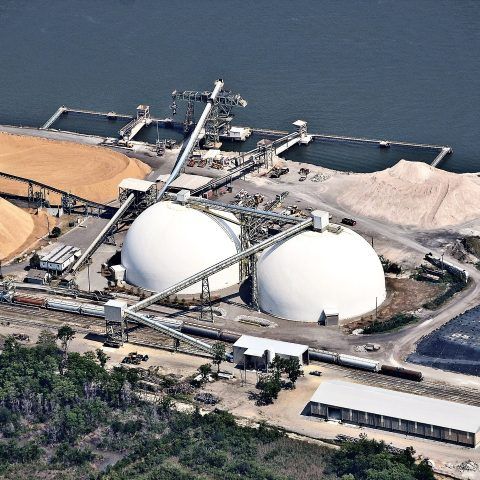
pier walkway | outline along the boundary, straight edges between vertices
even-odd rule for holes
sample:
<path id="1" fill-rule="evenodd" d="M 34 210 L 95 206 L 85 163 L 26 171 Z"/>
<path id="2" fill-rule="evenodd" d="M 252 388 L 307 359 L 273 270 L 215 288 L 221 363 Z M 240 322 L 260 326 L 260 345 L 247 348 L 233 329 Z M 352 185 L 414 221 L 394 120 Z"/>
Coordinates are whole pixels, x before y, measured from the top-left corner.
<path id="1" fill-rule="evenodd" d="M 404 147 L 438 151 L 437 155 L 431 163 L 431 166 L 436 167 L 445 157 L 453 152 L 452 147 L 433 144 L 427 144 L 411 142 L 388 140 L 374 139 L 363 137 L 357 137 L 312 133 L 311 135 L 314 139 L 319 140 L 338 142 L 343 142 L 365 144 L 373 145 L 381 147 L 391 147 L 389 146 Z M 272 137 L 279 137 L 287 134 L 288 132 L 279 130 L 265 129 L 251 129 L 254 134 Z"/>
<path id="2" fill-rule="evenodd" d="M 84 109 L 72 108 L 62 105 L 47 121 L 40 129 L 49 129 L 64 114 L 70 113 L 104 117 L 111 119 L 128 119 L 129 123 L 120 129 L 119 133 L 122 138 L 127 141 L 132 140 L 144 126 L 148 125 L 152 122 L 156 122 L 159 126 L 168 128 L 183 129 L 183 124 L 180 122 L 176 122 L 169 118 L 159 118 L 151 117 L 148 106 L 139 105 L 137 108 L 137 116 L 113 112 L 103 112 Z M 362 137 L 356 137 L 315 133 L 311 135 L 314 140 L 365 144 L 387 148 L 391 146 L 423 149 L 436 151 L 437 155 L 431 163 L 432 166 L 437 167 L 444 158 L 453 152 L 452 148 L 449 146 L 390 140 L 385 140 Z M 272 138 L 276 139 L 288 135 L 288 131 L 272 129 L 252 128 L 252 133 L 268 138 Z"/>
<path id="3" fill-rule="evenodd" d="M 42 127 L 39 128 L 43 129 L 47 129 L 51 127 L 58 119 L 58 118 L 68 110 L 66 106 L 60 106 L 52 116 L 45 123 Z"/>

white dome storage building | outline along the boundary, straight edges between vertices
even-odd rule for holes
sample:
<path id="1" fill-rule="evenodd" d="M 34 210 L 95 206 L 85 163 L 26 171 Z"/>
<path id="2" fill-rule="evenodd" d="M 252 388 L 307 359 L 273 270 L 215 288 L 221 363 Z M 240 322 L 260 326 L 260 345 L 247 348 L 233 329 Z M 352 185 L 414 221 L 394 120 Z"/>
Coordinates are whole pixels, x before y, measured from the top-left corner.
<path id="1" fill-rule="evenodd" d="M 370 244 L 352 230 L 343 227 L 335 234 L 336 226 L 321 230 L 306 231 L 270 247 L 260 255 L 257 263 L 259 303 L 261 310 L 281 318 L 298 321 L 315 322 L 322 321 L 326 315 L 338 315 L 340 321 L 361 315 L 373 310 L 385 300 L 386 294 L 384 273 L 380 260 Z"/>
<path id="2" fill-rule="evenodd" d="M 121 254 L 122 264 L 126 269 L 126 279 L 128 283 L 153 291 L 159 292 L 216 263 L 237 253 L 240 248 L 239 233 L 241 227 L 225 219 L 237 220 L 232 214 L 227 212 L 218 212 L 219 216 L 209 215 L 193 208 L 178 203 L 163 201 L 153 205 L 140 214 L 131 226 L 126 236 Z M 210 291 L 219 290 L 237 284 L 239 280 L 239 265 L 234 265 L 209 277 Z M 179 294 L 197 294 L 201 292 L 201 281 L 183 290 Z"/>

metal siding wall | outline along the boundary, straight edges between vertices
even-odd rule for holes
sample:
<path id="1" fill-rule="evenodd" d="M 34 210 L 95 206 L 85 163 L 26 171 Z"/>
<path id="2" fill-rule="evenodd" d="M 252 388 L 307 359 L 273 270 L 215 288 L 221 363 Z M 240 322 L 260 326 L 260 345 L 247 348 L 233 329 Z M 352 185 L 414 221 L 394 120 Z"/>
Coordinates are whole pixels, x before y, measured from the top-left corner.
<path id="1" fill-rule="evenodd" d="M 397 418 L 382 416 L 377 414 L 344 408 L 336 407 L 332 405 L 331 408 L 339 408 L 341 411 L 341 420 L 345 422 L 360 425 L 364 425 L 372 428 L 376 428 L 419 437 L 427 438 L 439 441 L 449 442 L 474 447 L 480 442 L 480 431 L 475 434 L 412 421 L 402 420 Z M 312 402 L 310 406 L 311 414 L 327 418 L 327 413 L 328 405 L 319 403 Z"/>

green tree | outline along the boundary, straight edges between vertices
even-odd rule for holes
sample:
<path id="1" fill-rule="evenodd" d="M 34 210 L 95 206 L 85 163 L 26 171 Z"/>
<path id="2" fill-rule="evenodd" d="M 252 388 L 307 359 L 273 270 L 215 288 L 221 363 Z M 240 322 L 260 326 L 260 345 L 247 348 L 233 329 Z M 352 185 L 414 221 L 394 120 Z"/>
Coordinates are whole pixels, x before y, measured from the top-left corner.
<path id="1" fill-rule="evenodd" d="M 63 376 L 65 367 L 67 363 L 68 353 L 68 348 L 69 344 L 75 336 L 75 332 L 69 325 L 64 325 L 59 328 L 57 333 L 57 337 L 61 342 L 62 349 L 63 353 L 63 357 L 60 369 Z"/>
<path id="2" fill-rule="evenodd" d="M 40 255 L 39 257 L 38 253 L 35 253 L 30 257 L 29 264 L 31 268 L 39 268 L 40 266 Z"/>
<path id="3" fill-rule="evenodd" d="M 56 226 L 52 229 L 50 237 L 51 236 L 53 238 L 57 238 L 61 235 L 62 231 L 61 231 L 60 227 Z"/>
<path id="4" fill-rule="evenodd" d="M 49 347 L 56 347 L 56 343 L 57 337 L 54 333 L 47 329 L 43 329 L 40 333 L 36 343 L 38 346 Z"/>
<path id="5" fill-rule="evenodd" d="M 274 358 L 272 361 L 269 365 L 270 370 L 273 370 L 277 376 L 281 376 L 285 369 L 285 365 L 286 359 L 283 358 L 277 355 L 276 354 Z"/>
<path id="6" fill-rule="evenodd" d="M 299 377 L 303 375 L 303 371 L 299 362 L 298 358 L 294 357 L 290 357 L 284 361 L 284 371 L 287 375 L 289 379 L 292 384 L 293 388 L 295 388 L 295 384 Z"/>
<path id="7" fill-rule="evenodd" d="M 105 368 L 106 364 L 108 361 L 110 357 L 105 353 L 103 349 L 97 348 L 96 351 L 96 357 L 98 362 L 102 368 Z"/>
<path id="8" fill-rule="evenodd" d="M 220 342 L 217 342 L 213 344 L 212 348 L 212 352 L 213 358 L 212 363 L 217 366 L 217 373 L 221 372 L 220 371 L 220 365 L 222 362 L 226 360 L 226 348 L 224 343 Z"/>
<path id="9" fill-rule="evenodd" d="M 274 370 L 274 373 L 269 374 L 261 376 L 256 386 L 260 390 L 260 394 L 258 403 L 266 405 L 271 404 L 277 398 L 279 393 L 281 390 L 281 382 L 280 377 Z"/>

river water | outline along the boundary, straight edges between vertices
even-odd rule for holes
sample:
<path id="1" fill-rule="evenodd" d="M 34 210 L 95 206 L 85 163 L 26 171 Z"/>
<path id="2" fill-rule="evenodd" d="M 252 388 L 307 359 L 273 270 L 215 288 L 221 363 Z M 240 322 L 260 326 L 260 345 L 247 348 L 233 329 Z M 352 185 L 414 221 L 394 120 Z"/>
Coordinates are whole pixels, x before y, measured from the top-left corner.
<path id="1" fill-rule="evenodd" d="M 139 102 L 149 104 L 157 117 L 170 116 L 170 92 L 175 89 L 210 89 L 217 77 L 225 78 L 227 88 L 239 92 L 250 103 L 245 109 L 237 110 L 235 124 L 288 130 L 297 118 L 308 120 L 310 131 L 451 145 L 455 152 L 440 165 L 451 171 L 480 171 L 479 139 L 480 133 L 480 1 L 435 0 L 323 1 L 292 2 L 287 0 L 272 2 L 220 0 L 171 2 L 155 0 L 35 0 L 0 0 L 0 123 L 40 126 L 61 104 L 97 110 L 132 113 Z M 394 149 L 387 151 L 372 147 L 330 144 L 318 144 L 292 150 L 288 157 L 345 170 L 370 171 L 392 165 L 401 158 L 431 161 L 431 155 L 412 150 Z M 106 134 L 118 128 L 104 121 L 64 127 Z M 147 139 L 157 136 L 151 128 L 145 135 Z"/>

